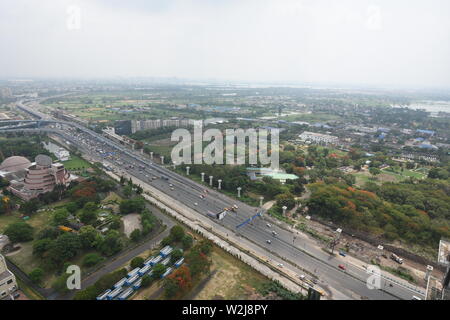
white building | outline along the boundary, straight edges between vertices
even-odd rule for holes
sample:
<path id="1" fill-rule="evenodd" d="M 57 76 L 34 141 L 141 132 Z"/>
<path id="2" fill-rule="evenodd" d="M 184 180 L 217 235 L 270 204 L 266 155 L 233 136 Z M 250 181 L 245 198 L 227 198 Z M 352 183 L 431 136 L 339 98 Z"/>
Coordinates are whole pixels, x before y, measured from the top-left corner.
<path id="1" fill-rule="evenodd" d="M 11 271 L 9 271 L 7 267 L 5 258 L 1 254 L 0 257 L 0 299 L 4 299 L 9 297 L 11 293 L 12 293 L 18 289 L 16 279 L 14 275 Z"/>
<path id="2" fill-rule="evenodd" d="M 142 130 L 157 129 L 163 127 L 187 127 L 193 125 L 193 121 L 190 119 L 181 119 L 171 118 L 173 119 L 160 120 L 162 119 L 152 120 L 131 120 L 131 132 L 134 133 Z"/>
<path id="3" fill-rule="evenodd" d="M 310 132 L 306 131 L 299 135 L 299 139 L 304 142 L 314 143 L 319 144 L 337 144 L 339 139 L 338 138 L 338 137 L 325 134 Z"/>
<path id="4" fill-rule="evenodd" d="M 59 161 L 68 161 L 70 158 L 70 152 L 67 150 L 51 142 L 46 143 L 44 142 L 43 144 L 46 150 L 47 150 L 55 155 Z"/>

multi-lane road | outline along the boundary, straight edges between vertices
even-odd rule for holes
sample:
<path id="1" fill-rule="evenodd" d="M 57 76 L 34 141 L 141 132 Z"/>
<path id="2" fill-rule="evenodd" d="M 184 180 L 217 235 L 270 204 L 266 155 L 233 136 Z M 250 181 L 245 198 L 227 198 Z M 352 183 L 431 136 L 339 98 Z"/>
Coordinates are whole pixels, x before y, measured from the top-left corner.
<path id="1" fill-rule="evenodd" d="M 361 299 L 411 299 L 415 296 L 423 298 L 423 289 L 418 289 L 403 281 L 391 279 L 386 275 L 382 275 L 379 289 L 369 289 L 366 282 L 369 275 L 364 268 L 348 263 L 344 257 L 334 257 L 325 252 L 312 241 L 303 235 L 294 233 L 273 224 L 269 226 L 264 216 L 255 220 L 236 230 L 236 226 L 255 215 L 258 209 L 235 200 L 217 191 L 195 182 L 164 167 L 156 164 L 140 155 L 80 125 L 60 121 L 70 129 L 55 131 L 72 144 L 96 159 L 109 162 L 113 167 L 146 183 L 166 194 L 178 202 L 205 216 L 210 212 L 217 213 L 235 204 L 238 206 L 237 213 L 229 212 L 223 220 L 209 219 L 212 228 L 218 224 L 229 229 L 232 234 L 242 237 L 250 241 L 254 247 L 268 256 L 273 257 L 283 264 L 280 268 L 290 269 L 300 275 L 304 273 L 303 269 L 309 271 L 308 278 L 318 278 L 320 287 L 329 289 L 336 298 Z M 27 110 L 36 117 L 52 120 L 49 116 L 38 112 L 21 103 L 20 108 Z M 338 264 L 343 264 L 347 267 L 345 271 L 339 269 Z"/>

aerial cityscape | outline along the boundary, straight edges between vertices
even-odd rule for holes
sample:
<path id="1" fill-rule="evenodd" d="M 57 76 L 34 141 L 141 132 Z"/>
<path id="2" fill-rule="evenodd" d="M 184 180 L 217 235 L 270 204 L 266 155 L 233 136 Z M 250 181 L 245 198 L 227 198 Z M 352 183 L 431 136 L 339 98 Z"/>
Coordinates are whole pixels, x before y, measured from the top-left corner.
<path id="1" fill-rule="evenodd" d="M 330 1 L 193 1 L 189 3 L 181 1 L 44 1 L 39 5 L 22 0 L 0 3 L 0 40 L 6 44 L 0 64 L 0 302 L 16 300 L 97 300 L 182 301 L 179 315 L 206 315 L 217 317 L 219 313 L 261 316 L 271 313 L 271 304 L 284 299 L 301 304 L 309 300 L 450 300 L 450 53 L 450 4 L 445 1 L 409 1 L 407 10 L 397 1 L 343 1 L 339 6 Z M 242 311 L 231 303 L 219 309 L 191 303 L 205 301 L 240 301 Z"/>

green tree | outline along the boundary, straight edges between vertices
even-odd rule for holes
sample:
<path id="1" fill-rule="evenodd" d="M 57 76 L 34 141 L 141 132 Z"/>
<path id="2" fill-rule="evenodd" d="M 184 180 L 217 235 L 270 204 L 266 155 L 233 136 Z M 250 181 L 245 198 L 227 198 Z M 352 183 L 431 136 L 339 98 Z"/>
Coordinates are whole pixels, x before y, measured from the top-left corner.
<path id="1" fill-rule="evenodd" d="M 90 267 L 91 267 L 97 264 L 103 260 L 103 258 L 99 255 L 95 253 L 92 253 L 88 254 L 84 257 L 82 262 L 83 266 Z"/>
<path id="2" fill-rule="evenodd" d="M 182 246 L 184 250 L 188 250 L 193 244 L 193 238 L 189 235 L 185 235 L 182 240 Z"/>
<path id="3" fill-rule="evenodd" d="M 27 215 L 30 215 L 34 213 L 39 209 L 39 204 L 40 206 L 39 200 L 35 199 L 30 200 L 22 204 L 19 211 Z"/>
<path id="4" fill-rule="evenodd" d="M 295 204 L 295 199 L 293 195 L 289 193 L 284 193 L 286 194 L 282 194 L 278 195 L 275 197 L 277 202 L 276 201 L 277 206 L 281 207 L 286 206 L 288 210 L 294 208 Z"/>
<path id="5" fill-rule="evenodd" d="M 66 208 L 69 213 L 73 214 L 78 210 L 78 206 L 76 202 L 70 202 L 66 204 Z"/>
<path id="6" fill-rule="evenodd" d="M 40 268 L 36 268 L 32 270 L 28 275 L 31 281 L 37 284 L 40 284 L 42 281 L 44 275 L 44 271 Z"/>
<path id="7" fill-rule="evenodd" d="M 373 176 L 375 177 L 376 176 L 380 174 L 381 174 L 381 170 L 375 167 L 371 167 L 370 169 L 369 167 L 369 173 Z"/>
<path id="8" fill-rule="evenodd" d="M 142 280 L 141 285 L 144 289 L 145 288 L 149 287 L 152 281 L 152 278 L 147 274 L 142 277 Z"/>
<path id="9" fill-rule="evenodd" d="M 98 246 L 99 251 L 103 254 L 107 256 L 110 256 L 116 253 L 121 251 L 123 248 L 123 244 L 120 238 L 120 233 L 115 230 L 109 230 L 106 235 L 103 239 Z"/>
<path id="10" fill-rule="evenodd" d="M 173 263 L 177 261 L 183 256 L 183 252 L 179 249 L 175 249 L 175 251 L 174 249 L 171 255 L 171 263 Z"/>
<path id="11" fill-rule="evenodd" d="M 179 287 L 176 280 L 172 278 L 166 278 L 164 281 L 163 285 L 164 289 L 164 294 L 166 298 L 173 298 L 179 291 Z"/>
<path id="12" fill-rule="evenodd" d="M 52 284 L 52 289 L 60 293 L 65 293 L 69 292 L 69 289 L 67 287 L 67 280 L 70 275 L 70 274 L 64 272 L 58 277 L 56 279 Z"/>
<path id="13" fill-rule="evenodd" d="M 111 222 L 109 225 L 110 229 L 112 229 L 116 230 L 120 229 L 121 225 L 121 220 L 120 216 L 115 215 L 115 216 L 112 217 Z"/>
<path id="14" fill-rule="evenodd" d="M 82 248 L 82 245 L 78 235 L 73 233 L 62 233 L 56 240 L 52 242 L 48 255 L 49 259 L 52 261 L 55 266 L 59 266 L 64 262 L 68 261 L 77 255 L 78 251 Z"/>
<path id="15" fill-rule="evenodd" d="M 130 198 L 132 196 L 133 192 L 133 190 L 132 185 L 128 185 L 123 188 L 123 193 L 126 198 Z"/>
<path id="16" fill-rule="evenodd" d="M 44 255 L 50 248 L 52 244 L 53 240 L 46 238 L 35 241 L 33 244 L 33 255 L 38 256 L 36 257 L 42 258 Z"/>
<path id="17" fill-rule="evenodd" d="M 88 225 L 80 228 L 79 233 L 80 240 L 82 245 L 84 249 L 88 249 L 96 247 L 96 246 L 102 239 L 101 240 L 101 235 L 99 233 L 93 226 Z"/>
<path id="18" fill-rule="evenodd" d="M 87 202 L 84 206 L 80 215 L 80 221 L 84 223 L 85 224 L 92 224 L 96 222 L 97 218 L 97 213 L 98 205 L 93 202 Z"/>
<path id="19" fill-rule="evenodd" d="M 135 242 L 138 242 L 141 238 L 141 231 L 138 229 L 136 229 L 132 231 L 130 235 L 130 239 Z"/>
<path id="20" fill-rule="evenodd" d="M 53 220 L 53 225 L 58 226 L 63 225 L 67 225 L 68 223 L 69 211 L 63 208 L 61 209 L 59 209 L 54 212 L 52 220 Z"/>
<path id="21" fill-rule="evenodd" d="M 13 243 L 21 242 L 25 242 L 33 240 L 33 227 L 24 222 L 18 222 L 8 225 L 4 232 L 9 238 Z"/>
<path id="22" fill-rule="evenodd" d="M 169 234 L 168 236 L 164 238 L 161 242 L 161 245 L 164 246 L 172 244 L 173 240 L 173 237 Z"/>
<path id="23" fill-rule="evenodd" d="M 173 240 L 178 242 L 182 240 L 185 234 L 184 230 L 181 226 L 177 225 L 176 225 L 172 227 L 170 231 L 170 234 Z"/>
<path id="24" fill-rule="evenodd" d="M 141 213 L 145 208 L 145 202 L 144 198 L 140 197 L 134 197 L 136 198 L 126 200 L 122 200 L 120 204 L 120 211 L 122 214 L 137 213 Z"/>
<path id="25" fill-rule="evenodd" d="M 133 258 L 130 263 L 130 267 L 133 269 L 137 268 L 138 266 L 139 268 L 143 267 L 145 259 L 139 256 L 134 258 Z"/>
<path id="26" fill-rule="evenodd" d="M 157 279 L 158 279 L 163 275 L 166 270 L 166 266 L 165 266 L 162 264 L 156 264 L 153 268 L 152 278 Z"/>

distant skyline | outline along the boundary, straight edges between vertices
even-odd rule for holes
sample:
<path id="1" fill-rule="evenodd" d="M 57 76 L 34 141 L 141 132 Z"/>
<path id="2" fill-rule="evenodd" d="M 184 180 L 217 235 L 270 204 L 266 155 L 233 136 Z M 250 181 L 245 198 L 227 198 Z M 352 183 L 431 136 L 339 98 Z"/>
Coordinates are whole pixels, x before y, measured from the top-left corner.
<path id="1" fill-rule="evenodd" d="M 259 83 L 320 84 L 334 86 L 342 86 L 416 88 L 450 88 L 450 1 L 444 0 L 263 0 L 134 0 L 129 1 L 111 0 L 2 0 L 0 4 L 0 78 L 84 78 L 155 77 Z"/>

